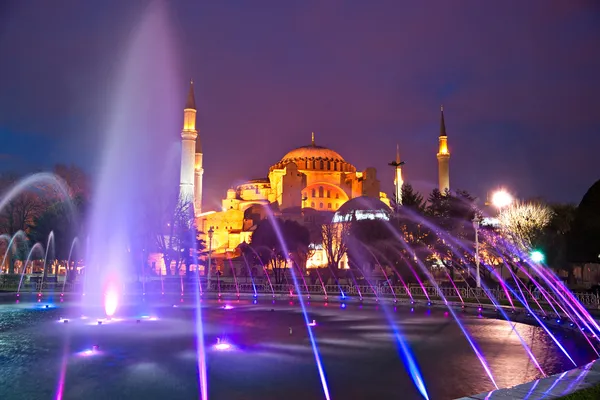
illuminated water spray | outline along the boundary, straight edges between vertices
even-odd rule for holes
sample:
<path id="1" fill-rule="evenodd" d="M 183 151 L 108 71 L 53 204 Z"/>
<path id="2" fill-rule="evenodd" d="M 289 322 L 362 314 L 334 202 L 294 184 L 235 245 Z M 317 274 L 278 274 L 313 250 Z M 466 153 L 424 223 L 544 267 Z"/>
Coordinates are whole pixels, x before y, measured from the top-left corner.
<path id="1" fill-rule="evenodd" d="M 107 317 L 111 318 L 116 312 L 118 305 L 119 298 L 117 289 L 114 283 L 110 283 L 107 289 L 105 294 L 104 305 L 105 312 Z"/>

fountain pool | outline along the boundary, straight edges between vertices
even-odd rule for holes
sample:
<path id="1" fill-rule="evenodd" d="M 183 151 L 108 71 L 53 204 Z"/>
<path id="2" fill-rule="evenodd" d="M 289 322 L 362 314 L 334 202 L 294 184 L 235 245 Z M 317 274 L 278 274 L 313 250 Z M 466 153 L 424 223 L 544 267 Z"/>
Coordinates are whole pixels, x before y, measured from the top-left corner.
<path id="1" fill-rule="evenodd" d="M 182 303 L 177 299 L 149 301 L 121 305 L 115 317 L 99 325 L 94 315 L 82 316 L 83 307 L 77 302 L 68 300 L 58 305 L 24 301 L 0 305 L 0 359 L 3 367 L 0 376 L 0 395 L 2 399 L 42 398 L 71 399 L 190 399 L 199 397 L 196 353 L 195 302 L 191 296 Z M 209 394 L 211 399 L 322 399 L 323 395 L 302 311 L 297 301 L 261 299 L 257 300 L 206 300 L 202 302 Z M 348 302 L 344 308 L 339 304 L 313 301 L 305 304 L 314 329 L 332 398 L 351 399 L 422 399 L 399 356 L 397 344 L 382 306 Z M 417 307 L 388 307 L 394 323 L 399 325 L 417 361 L 431 399 L 452 399 L 493 389 L 492 385 L 457 324 L 444 309 Z M 485 356 L 499 386 L 507 387 L 538 378 L 540 374 L 527 355 L 508 322 L 463 314 L 460 318 Z M 531 348 L 547 375 L 571 368 L 571 363 L 540 327 L 517 323 L 515 328 Z M 595 357 L 579 335 L 557 331 L 561 342 L 579 365 L 589 362 Z"/>

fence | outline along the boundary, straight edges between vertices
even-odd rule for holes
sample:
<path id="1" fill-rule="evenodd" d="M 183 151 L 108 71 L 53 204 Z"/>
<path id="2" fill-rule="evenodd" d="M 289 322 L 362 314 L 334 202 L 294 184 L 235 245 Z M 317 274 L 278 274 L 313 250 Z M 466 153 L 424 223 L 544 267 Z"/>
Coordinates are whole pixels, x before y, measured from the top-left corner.
<path id="1" fill-rule="evenodd" d="M 486 289 L 480 288 L 420 286 L 416 285 L 404 286 L 392 286 L 388 284 L 366 285 L 307 285 L 299 282 L 299 294 L 293 284 L 272 284 L 264 281 L 235 283 L 228 281 L 221 280 L 199 281 L 186 281 L 175 279 L 167 279 L 144 282 L 131 282 L 126 289 L 128 293 L 141 291 L 148 292 L 177 293 L 181 292 L 190 293 L 200 284 L 201 290 L 218 293 L 273 295 L 318 295 L 335 297 L 348 296 L 364 298 L 383 298 L 411 300 L 438 300 L 461 301 L 473 303 L 492 303 L 496 302 L 506 305 L 515 299 L 513 295 L 509 301 L 506 290 L 500 289 Z M 21 292 L 31 292 L 52 291 L 71 292 L 81 290 L 81 284 L 68 282 L 63 286 L 63 282 L 28 282 L 21 285 Z M 572 293 L 579 302 L 587 307 L 600 308 L 600 296 L 596 293 Z M 545 294 L 538 291 L 525 291 L 523 294 L 519 293 L 519 297 L 523 297 L 527 303 L 536 303 L 549 305 Z M 0 291 L 17 291 L 18 284 L 10 282 L 0 284 Z"/>

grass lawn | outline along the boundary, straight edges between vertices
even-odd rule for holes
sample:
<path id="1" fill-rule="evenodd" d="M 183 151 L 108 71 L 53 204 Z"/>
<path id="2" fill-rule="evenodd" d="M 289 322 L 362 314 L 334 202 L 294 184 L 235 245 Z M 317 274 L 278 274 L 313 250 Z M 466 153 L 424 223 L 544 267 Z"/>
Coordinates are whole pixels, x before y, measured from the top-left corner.
<path id="1" fill-rule="evenodd" d="M 560 398 L 559 400 L 596 400 L 600 399 L 600 384 L 574 393 Z"/>

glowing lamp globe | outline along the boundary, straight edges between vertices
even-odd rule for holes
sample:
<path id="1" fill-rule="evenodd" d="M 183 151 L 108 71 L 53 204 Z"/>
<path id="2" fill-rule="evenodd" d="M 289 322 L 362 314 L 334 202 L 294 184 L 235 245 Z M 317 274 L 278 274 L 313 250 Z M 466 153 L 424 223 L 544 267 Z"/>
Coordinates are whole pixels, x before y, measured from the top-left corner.
<path id="1" fill-rule="evenodd" d="M 118 294 L 114 286 L 110 286 L 106 292 L 105 297 L 105 312 L 108 317 L 112 317 L 115 313 L 118 306 Z"/>
<path id="2" fill-rule="evenodd" d="M 492 194 L 491 203 L 497 208 L 503 208 L 508 206 L 513 203 L 513 196 L 505 190 L 498 190 Z"/>
<path id="3" fill-rule="evenodd" d="M 545 257 L 543 253 L 540 251 L 536 250 L 536 251 L 531 252 L 530 256 L 532 261 L 536 263 L 540 263 L 544 261 Z"/>

